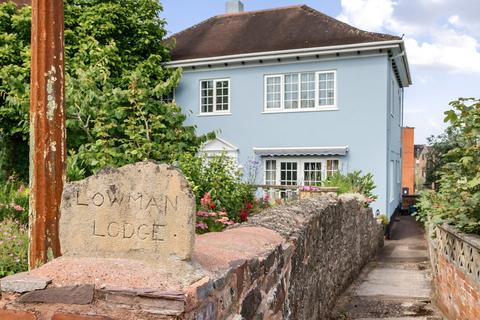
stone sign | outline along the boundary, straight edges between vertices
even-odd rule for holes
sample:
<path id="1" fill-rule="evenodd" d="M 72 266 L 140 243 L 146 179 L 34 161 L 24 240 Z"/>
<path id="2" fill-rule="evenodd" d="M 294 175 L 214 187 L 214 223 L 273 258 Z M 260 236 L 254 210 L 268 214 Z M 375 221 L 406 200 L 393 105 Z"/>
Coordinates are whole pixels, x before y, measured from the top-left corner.
<path id="1" fill-rule="evenodd" d="M 177 169 L 168 165 L 151 162 L 143 162 L 116 169 L 106 169 L 93 176 L 81 181 L 67 184 L 64 189 L 62 198 L 60 224 L 60 238 L 62 255 L 77 257 L 116 258 L 134 259 L 156 264 L 167 263 L 172 260 L 189 260 L 193 249 L 195 233 L 195 199 L 183 174 Z"/>

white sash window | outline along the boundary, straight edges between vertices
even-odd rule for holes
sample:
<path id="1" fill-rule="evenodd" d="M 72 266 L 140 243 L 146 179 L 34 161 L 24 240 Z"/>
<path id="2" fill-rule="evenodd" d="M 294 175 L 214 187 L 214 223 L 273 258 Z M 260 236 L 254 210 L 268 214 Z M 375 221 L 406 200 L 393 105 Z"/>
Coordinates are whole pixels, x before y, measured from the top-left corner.
<path id="1" fill-rule="evenodd" d="M 289 112 L 300 111 L 323 110 L 337 110 L 336 81 L 336 70 L 329 71 L 294 73 L 275 75 L 269 75 L 265 76 L 265 101 L 264 112 Z"/>

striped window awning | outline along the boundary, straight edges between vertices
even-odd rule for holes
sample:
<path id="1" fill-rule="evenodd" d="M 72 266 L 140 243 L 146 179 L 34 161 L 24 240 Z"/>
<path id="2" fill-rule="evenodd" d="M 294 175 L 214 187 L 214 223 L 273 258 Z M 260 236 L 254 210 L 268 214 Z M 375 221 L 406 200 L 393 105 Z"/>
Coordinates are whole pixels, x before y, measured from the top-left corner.
<path id="1" fill-rule="evenodd" d="M 254 147 L 254 153 L 259 156 L 345 156 L 348 151 L 348 146 L 341 146 L 339 147 L 273 147 L 275 148 L 267 147 Z"/>

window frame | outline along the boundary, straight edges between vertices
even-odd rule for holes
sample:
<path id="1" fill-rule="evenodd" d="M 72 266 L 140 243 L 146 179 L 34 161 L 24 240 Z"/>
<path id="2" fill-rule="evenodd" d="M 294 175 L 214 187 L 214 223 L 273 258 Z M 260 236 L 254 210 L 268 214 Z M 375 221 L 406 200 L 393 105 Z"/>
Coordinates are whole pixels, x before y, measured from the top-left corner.
<path id="1" fill-rule="evenodd" d="M 304 168 L 305 163 L 321 163 L 321 181 L 325 181 L 328 177 L 327 168 L 327 161 L 334 160 L 338 160 L 338 172 L 342 172 L 343 160 L 339 157 L 300 157 L 271 156 L 262 158 L 263 171 L 262 169 L 263 183 L 265 185 L 267 185 L 266 172 L 266 165 L 267 161 L 276 160 L 275 169 L 275 185 L 281 185 L 281 162 L 297 162 L 297 181 L 295 186 L 305 186 L 305 166 Z"/>
<path id="2" fill-rule="evenodd" d="M 332 70 L 314 71 L 289 72 L 278 74 L 268 74 L 264 75 L 264 100 L 263 113 L 301 112 L 320 111 L 338 111 L 338 91 L 337 70 L 333 69 Z M 315 80 L 314 108 L 302 108 L 301 105 L 302 101 L 301 96 L 301 78 L 302 74 L 308 74 L 313 72 Z M 285 76 L 293 74 L 298 75 L 298 84 L 297 103 L 298 107 L 294 109 L 285 109 Z M 333 97 L 333 105 L 320 105 L 319 100 L 320 92 L 319 94 L 320 87 L 319 83 L 321 74 L 329 74 L 333 73 L 334 80 Z M 280 102 L 280 108 L 267 108 L 268 103 L 267 84 L 267 80 L 270 78 L 277 78 L 280 77 L 280 93 L 281 97 Z"/>
<path id="3" fill-rule="evenodd" d="M 211 79 L 203 79 L 199 80 L 199 116 L 205 116 L 226 115 L 231 115 L 231 82 L 230 78 L 213 78 Z M 203 82 L 209 81 L 213 82 L 213 112 L 203 112 L 202 110 L 203 104 L 202 103 L 203 98 L 202 94 L 203 94 L 202 86 Z M 216 90 L 217 88 L 216 84 L 222 82 L 226 81 L 228 85 L 228 99 L 227 101 L 228 105 L 228 109 L 219 111 L 216 110 L 216 106 L 217 102 L 216 103 L 217 94 Z"/>

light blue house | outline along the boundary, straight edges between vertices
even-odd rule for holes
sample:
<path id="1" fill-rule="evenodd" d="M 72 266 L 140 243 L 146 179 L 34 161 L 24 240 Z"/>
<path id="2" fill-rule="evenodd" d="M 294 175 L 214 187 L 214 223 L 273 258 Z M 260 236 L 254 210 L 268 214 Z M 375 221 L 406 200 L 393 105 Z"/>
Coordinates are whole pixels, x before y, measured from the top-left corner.
<path id="1" fill-rule="evenodd" d="M 173 36 L 176 42 L 170 67 L 183 67 L 184 75 L 175 93 L 175 100 L 189 116 L 187 124 L 196 125 L 199 133 L 217 131 L 219 138 L 206 144 L 203 151 L 210 153 L 225 151 L 245 167 L 250 159 L 260 160 L 261 167 L 257 183 L 280 185 L 311 185 L 319 182 L 338 169 L 344 172 L 358 170 L 374 173 L 379 198 L 373 205 L 374 210 L 392 215 L 400 202 L 401 192 L 401 132 L 403 112 L 403 89 L 411 84 L 409 69 L 404 43 L 400 37 L 362 31 L 327 16 L 306 6 L 299 6 L 252 12 L 243 12 L 243 3 L 230 0 L 227 4 L 227 13 L 209 19 Z"/>

